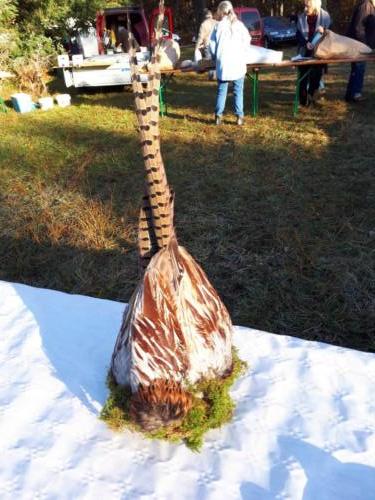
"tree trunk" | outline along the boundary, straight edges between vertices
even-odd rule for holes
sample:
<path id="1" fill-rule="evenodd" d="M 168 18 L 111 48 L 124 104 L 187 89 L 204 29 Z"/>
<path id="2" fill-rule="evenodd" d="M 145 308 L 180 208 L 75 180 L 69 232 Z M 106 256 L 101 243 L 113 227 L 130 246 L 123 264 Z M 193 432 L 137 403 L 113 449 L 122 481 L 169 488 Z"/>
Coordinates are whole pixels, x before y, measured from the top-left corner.
<path id="1" fill-rule="evenodd" d="M 194 14 L 194 25 L 195 33 L 197 33 L 199 29 L 199 27 L 202 21 L 204 8 L 207 8 L 207 0 L 193 0 Z"/>

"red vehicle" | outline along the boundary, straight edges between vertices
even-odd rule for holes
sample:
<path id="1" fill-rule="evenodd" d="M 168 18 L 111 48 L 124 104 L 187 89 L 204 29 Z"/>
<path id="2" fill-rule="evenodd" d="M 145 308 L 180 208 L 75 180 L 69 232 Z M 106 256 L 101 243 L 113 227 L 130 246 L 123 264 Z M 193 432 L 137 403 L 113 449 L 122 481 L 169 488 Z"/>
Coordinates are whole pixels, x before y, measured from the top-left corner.
<path id="1" fill-rule="evenodd" d="M 139 45 L 139 50 L 136 54 L 138 63 L 145 64 L 150 61 L 150 48 L 155 29 L 155 25 L 159 10 L 155 8 L 147 19 L 143 8 L 139 6 L 127 6 L 123 7 L 104 9 L 97 13 L 96 20 L 96 29 L 92 29 L 85 32 L 78 33 L 75 40 L 76 50 L 66 54 L 59 54 L 58 59 L 58 67 L 62 68 L 66 87 L 97 87 L 119 85 L 130 85 L 132 81 L 129 54 L 125 52 L 128 48 L 120 35 L 124 34 L 123 29 L 127 29 L 129 20 L 130 29 Z M 162 28 L 164 38 L 175 38 L 176 36 L 173 32 L 172 10 L 166 7 L 163 27 Z"/>
<path id="2" fill-rule="evenodd" d="M 127 7 L 108 8 L 98 12 L 96 18 L 96 30 L 100 54 L 104 54 L 103 39 L 105 31 L 111 31 L 115 34 L 120 26 L 128 28 L 128 18 L 129 16 L 131 30 L 139 45 L 147 47 L 150 46 L 152 37 L 154 33 L 155 24 L 159 12 L 158 8 L 153 9 L 148 19 L 147 19 L 143 8 L 138 6 L 125 6 Z M 165 8 L 165 14 L 163 27 L 166 34 L 165 38 L 171 38 L 173 31 L 173 23 L 172 10 L 169 8 Z"/>
<path id="3" fill-rule="evenodd" d="M 238 18 L 242 21 L 249 31 L 251 38 L 251 44 L 259 46 L 264 46 L 264 26 L 259 12 L 257 8 L 241 7 L 235 7 L 234 10 Z"/>

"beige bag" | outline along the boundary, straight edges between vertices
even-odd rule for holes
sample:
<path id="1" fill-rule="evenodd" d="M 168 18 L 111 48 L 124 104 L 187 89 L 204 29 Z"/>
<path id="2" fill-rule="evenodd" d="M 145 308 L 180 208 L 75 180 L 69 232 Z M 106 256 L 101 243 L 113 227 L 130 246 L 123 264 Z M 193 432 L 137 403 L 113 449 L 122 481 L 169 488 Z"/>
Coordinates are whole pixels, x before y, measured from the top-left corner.
<path id="1" fill-rule="evenodd" d="M 326 30 L 325 34 L 319 41 L 315 47 L 314 52 L 314 56 L 319 59 L 355 58 L 372 53 L 372 49 L 370 47 L 363 43 L 345 36 L 339 35 L 329 30 Z"/>
<path id="2" fill-rule="evenodd" d="M 179 44 L 175 41 L 171 39 L 163 39 L 161 43 L 159 54 L 159 66 L 161 70 L 171 69 L 175 68 L 180 58 L 180 48 Z"/>

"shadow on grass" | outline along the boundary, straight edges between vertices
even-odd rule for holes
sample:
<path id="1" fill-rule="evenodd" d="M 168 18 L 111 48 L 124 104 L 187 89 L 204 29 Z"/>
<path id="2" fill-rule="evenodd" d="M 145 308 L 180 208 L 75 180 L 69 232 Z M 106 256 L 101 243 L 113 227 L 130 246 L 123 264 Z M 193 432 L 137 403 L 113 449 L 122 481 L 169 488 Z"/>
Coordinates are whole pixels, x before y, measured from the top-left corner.
<path id="1" fill-rule="evenodd" d="M 168 115 L 164 118 L 168 119 L 183 120 L 187 120 L 194 123 L 194 122 L 202 124 L 212 125 L 214 122 L 213 118 L 204 118 L 195 116 L 191 114 L 183 114 L 176 112 L 169 112 L 168 110 Z"/>
<path id="2" fill-rule="evenodd" d="M 373 177 L 373 125 L 365 127 L 369 108 L 363 117 L 359 111 L 327 104 L 328 113 L 312 110 L 309 120 L 294 120 L 285 109 L 282 113 L 282 126 L 275 122 L 276 112 L 269 118 L 249 121 L 245 127 L 207 127 L 207 121 L 193 114 L 211 109 L 206 99 L 213 87 L 206 87 L 203 92 L 196 86 L 189 99 L 199 101 L 187 114 L 196 120 L 180 120 L 187 109 L 173 108 L 171 117 L 161 121 L 163 155 L 167 168 L 169 181 L 176 191 L 176 223 L 179 239 L 202 265 L 228 306 L 235 323 L 275 332 L 366 350 L 375 350 L 373 333 L 375 293 L 375 273 L 373 262 L 374 199 L 370 188 Z M 35 196 L 43 201 L 56 186 L 62 191 L 79 193 L 87 199 L 98 199 L 109 204 L 119 227 L 122 213 L 127 212 L 124 223 L 134 234 L 143 181 L 143 168 L 133 114 L 122 107 L 131 96 L 108 93 L 104 96 L 94 94 L 89 102 L 103 108 L 103 115 L 87 118 L 86 96 L 82 98 L 83 107 L 78 106 L 49 117 L 48 121 L 31 116 L 19 123 L 17 145 L 9 140 L 0 144 L 0 152 L 17 166 L 16 171 L 8 170 L 6 176 L 17 180 L 18 190 L 9 184 L 0 202 L 4 238 L 0 242 L 2 279 L 113 299 L 128 300 L 135 286 L 137 273 L 135 248 L 124 249 L 118 237 L 112 251 L 80 249 L 69 239 L 69 230 L 59 243 L 51 243 L 52 237 L 48 232 L 40 244 L 33 235 L 33 213 L 25 225 L 30 233 L 24 233 L 23 223 L 15 224 L 26 183 L 33 194 L 35 179 L 41 184 Z M 181 95 L 192 90 L 186 83 Z M 76 216 L 72 206 L 71 225 Z M 35 141 L 42 136 L 43 142 L 38 146 Z M 57 213 L 56 223 L 62 219 Z"/>
<path id="3" fill-rule="evenodd" d="M 193 122 L 197 121 L 206 122 L 202 119 L 198 119 L 191 114 L 185 114 L 184 108 L 191 106 L 195 111 L 212 115 L 214 111 L 217 85 L 215 81 L 209 81 L 206 74 L 194 74 L 192 77 L 186 74 L 180 74 L 169 81 L 165 89 L 165 98 L 167 103 L 174 111 L 167 113 L 170 118 L 188 119 Z M 289 110 L 292 116 L 295 85 L 295 71 L 290 70 L 282 70 L 275 81 L 269 79 L 269 71 L 260 72 L 260 113 L 265 106 L 267 113 L 274 104 L 289 106 L 285 110 Z M 91 88 L 74 89 L 70 91 L 74 96 L 76 102 L 80 104 L 97 105 L 108 107 L 117 107 L 121 109 L 133 109 L 134 105 L 130 86 Z M 252 90 L 250 81 L 246 78 L 244 91 L 245 103 L 245 114 L 250 114 L 252 103 Z M 232 89 L 230 85 L 227 98 L 226 114 L 232 114 L 233 100 Z M 51 88 L 54 86 L 61 87 L 61 83 L 56 78 L 51 84 Z M 199 99 L 197 103 L 197 90 L 199 94 Z"/>
<path id="4" fill-rule="evenodd" d="M 137 257 L 134 249 L 116 249 L 109 251 L 104 251 L 73 247 L 68 245 L 52 244 L 48 241 L 37 243 L 31 239 L 1 236 L 0 241 L 0 279 L 13 282 L 17 282 L 33 286 L 58 290 L 76 294 L 82 294 L 94 296 L 100 298 L 110 298 L 114 300 L 128 300 L 136 286 L 138 279 Z"/>

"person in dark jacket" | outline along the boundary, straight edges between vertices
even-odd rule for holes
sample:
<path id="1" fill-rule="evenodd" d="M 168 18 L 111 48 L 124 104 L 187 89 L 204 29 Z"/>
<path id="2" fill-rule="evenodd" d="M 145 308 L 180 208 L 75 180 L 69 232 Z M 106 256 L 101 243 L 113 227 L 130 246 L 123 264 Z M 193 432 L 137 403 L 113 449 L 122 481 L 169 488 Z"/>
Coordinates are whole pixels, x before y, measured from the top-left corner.
<path id="1" fill-rule="evenodd" d="M 331 21 L 329 14 L 321 8 L 321 0 L 304 0 L 305 9 L 303 13 L 298 16 L 296 36 L 297 34 L 298 51 L 301 56 L 308 57 L 312 57 L 314 48 L 311 42 L 317 33 L 323 33 L 325 29 L 329 28 Z M 323 68 L 322 64 L 312 66 L 300 66 L 299 71 L 301 80 L 300 87 L 300 104 L 304 106 L 309 106 L 314 100 L 314 93 L 318 90 L 322 76 Z"/>
<path id="2" fill-rule="evenodd" d="M 118 28 L 117 33 L 116 44 L 116 48 L 120 47 L 123 52 L 128 53 L 129 53 L 130 49 L 129 31 L 123 26 L 121 24 Z M 139 51 L 139 45 L 133 34 L 133 41 L 136 51 Z"/>
<path id="3" fill-rule="evenodd" d="M 359 0 L 354 9 L 348 31 L 347 36 L 368 45 L 373 49 L 375 49 L 375 0 Z M 345 97 L 346 101 L 351 102 L 358 102 L 364 99 L 362 95 L 362 92 L 366 67 L 366 62 L 357 62 L 351 64 L 351 71 Z"/>

